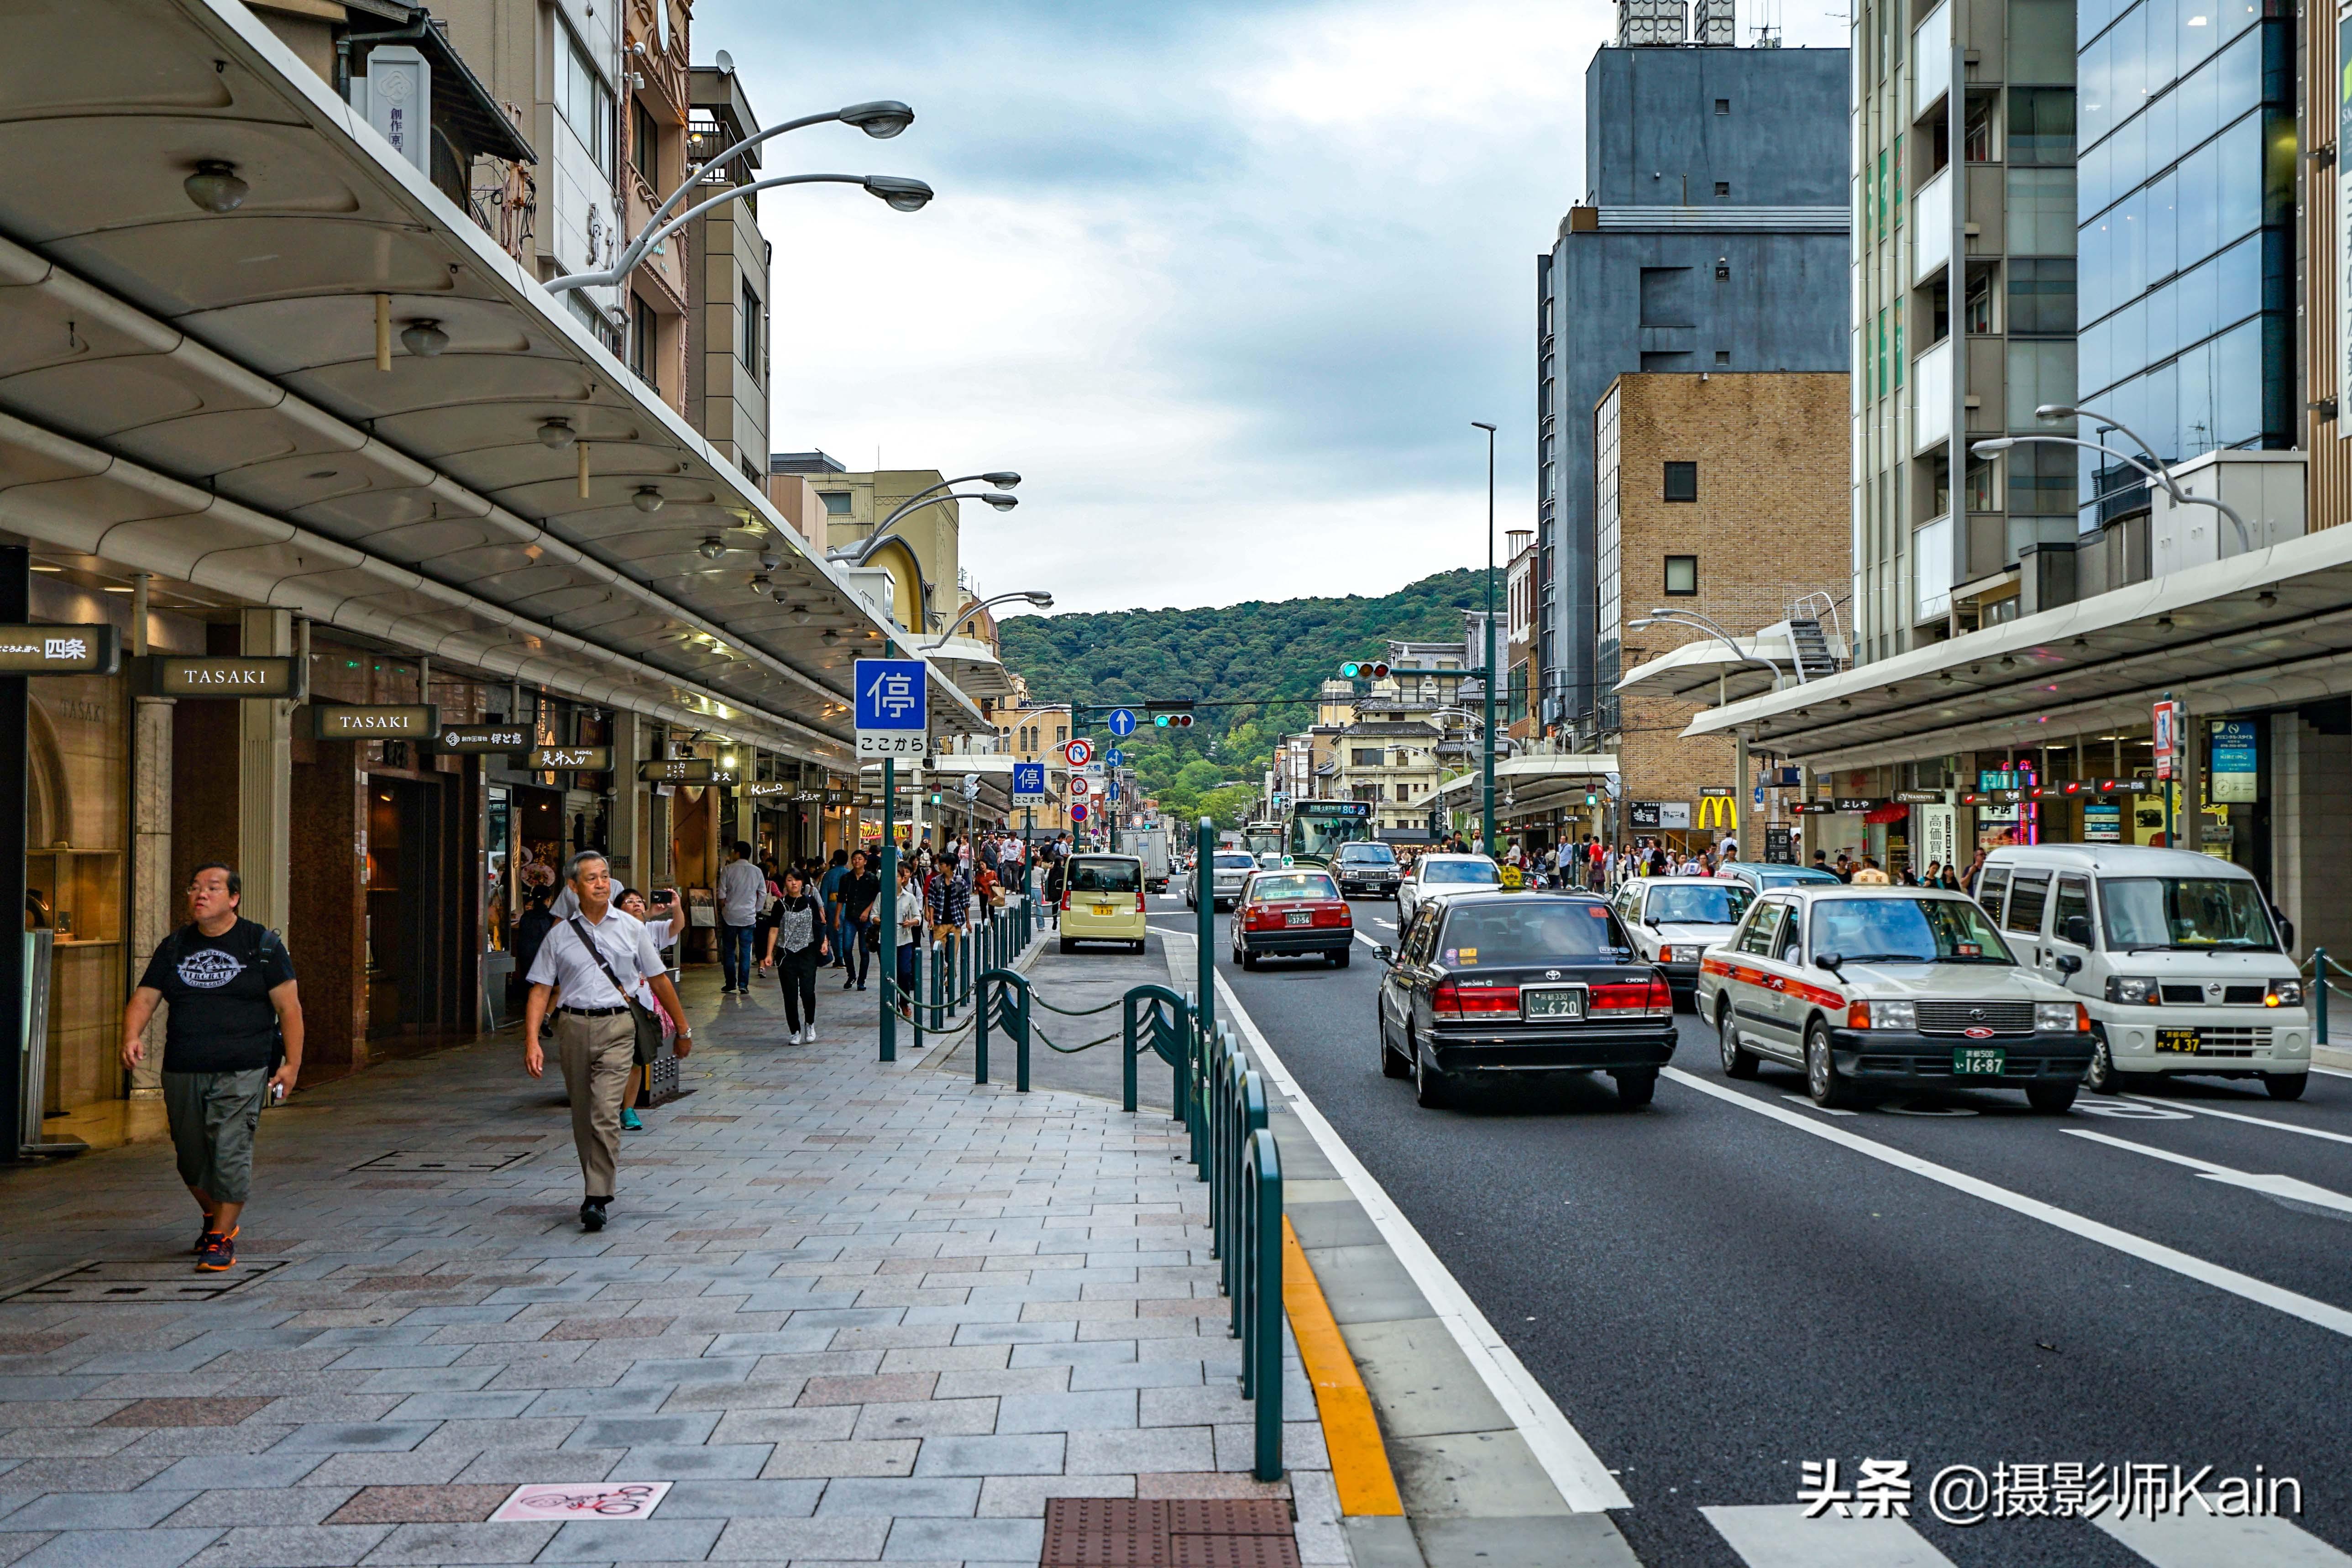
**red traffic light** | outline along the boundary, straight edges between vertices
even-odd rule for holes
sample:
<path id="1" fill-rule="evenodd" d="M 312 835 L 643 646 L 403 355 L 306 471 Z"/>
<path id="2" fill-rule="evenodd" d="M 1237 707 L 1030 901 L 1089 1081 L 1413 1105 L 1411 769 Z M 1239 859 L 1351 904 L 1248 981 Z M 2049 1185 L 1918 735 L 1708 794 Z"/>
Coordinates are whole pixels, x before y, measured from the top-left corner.
<path id="1" fill-rule="evenodd" d="M 1188 712 L 1170 715 L 1167 721 L 1171 727 L 1182 728 L 1191 728 L 1194 721 L 1193 715 Z"/>
<path id="2" fill-rule="evenodd" d="M 1387 678 L 1390 673 L 1390 667 L 1385 661 L 1376 661 L 1363 667 L 1365 674 L 1376 680 Z"/>

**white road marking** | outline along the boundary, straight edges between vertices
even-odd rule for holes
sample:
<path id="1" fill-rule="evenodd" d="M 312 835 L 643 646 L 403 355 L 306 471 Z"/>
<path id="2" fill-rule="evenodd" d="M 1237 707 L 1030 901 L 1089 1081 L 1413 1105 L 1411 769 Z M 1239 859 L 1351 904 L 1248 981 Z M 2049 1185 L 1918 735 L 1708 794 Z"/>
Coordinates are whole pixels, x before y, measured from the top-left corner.
<path id="1" fill-rule="evenodd" d="M 2084 1130 L 2063 1129 L 2067 1134 L 2196 1170 L 2203 1178 L 2352 1215 L 2352 1197 L 2281 1174 L 2257 1174 Z"/>
<path id="2" fill-rule="evenodd" d="M 2352 1568 L 2352 1557 L 2279 1517 L 2225 1518 L 2208 1514 L 2192 1499 L 2184 1512 L 2154 1518 L 2116 1518 L 2105 1513 L 2094 1521 L 2098 1528 L 2158 1568 L 2242 1568 L 2257 1563 L 2267 1568 Z"/>
<path id="3" fill-rule="evenodd" d="M 1221 973 L 1215 977 L 1224 1013 L 1243 1033 L 1255 1055 L 1283 1092 L 1426 1300 L 1521 1435 L 1568 1506 L 1575 1511 L 1600 1511 L 1633 1506 L 1618 1481 L 1500 1336 L 1421 1236 L 1291 1077 Z"/>
<path id="4" fill-rule="evenodd" d="M 2343 1078 L 2352 1078 L 2352 1072 L 2344 1069 L 2323 1067 L 2315 1065 L 2309 1068 L 2310 1072 L 2326 1076 Z"/>
<path id="5" fill-rule="evenodd" d="M 2176 1100 L 2158 1101 L 2137 1095 L 2122 1097 L 2138 1104 L 2156 1105 L 2180 1112 L 2215 1117 L 2341 1143 L 2352 1144 L 2352 1136 L 2279 1121 L 2208 1106 Z"/>
<path id="6" fill-rule="evenodd" d="M 1375 917 L 1374 923 L 1391 931 L 1397 929 L 1395 922 L 1384 920 L 1381 920 Z"/>
<path id="7" fill-rule="evenodd" d="M 1822 1114 L 1840 1117 L 1856 1116 L 1859 1112 L 1850 1110 L 1822 1107 L 1814 1104 L 1808 1097 L 1793 1093 L 1783 1092 L 1780 1098 Z"/>
<path id="8" fill-rule="evenodd" d="M 1703 1507 L 1700 1511 L 1749 1568 L 1953 1568 L 1952 1563 L 1909 1524 L 1901 1519 L 1839 1519 L 1832 1511 L 1813 1519 L 1805 1519 L 1806 1504 Z"/>
<path id="9" fill-rule="evenodd" d="M 1799 1129 L 1810 1134 L 2129 1256 L 2343 1335 L 2352 1338 L 2352 1312 L 2075 1214 L 1957 1170 L 1910 1154 L 1831 1124 L 1820 1122 L 1668 1066 L 1662 1076 L 1697 1091 Z"/>

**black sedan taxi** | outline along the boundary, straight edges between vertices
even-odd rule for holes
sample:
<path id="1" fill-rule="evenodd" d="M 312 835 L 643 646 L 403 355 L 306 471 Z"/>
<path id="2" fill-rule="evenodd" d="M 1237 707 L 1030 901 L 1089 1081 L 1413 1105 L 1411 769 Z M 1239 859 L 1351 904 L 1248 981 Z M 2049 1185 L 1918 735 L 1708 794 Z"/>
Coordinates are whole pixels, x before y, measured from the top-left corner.
<path id="1" fill-rule="evenodd" d="M 1610 903 L 1596 896 L 1499 893 L 1461 895 L 1417 909 L 1396 950 L 1380 950 L 1386 967 L 1378 999 L 1381 1064 L 1387 1077 L 1412 1079 L 1422 1106 L 1442 1106 L 1456 1079 L 1515 1074 L 1606 1071 L 1614 1079 L 1622 1106 L 1647 1105 L 1677 1042 L 1671 989 L 1663 972 L 1642 959 Z"/>

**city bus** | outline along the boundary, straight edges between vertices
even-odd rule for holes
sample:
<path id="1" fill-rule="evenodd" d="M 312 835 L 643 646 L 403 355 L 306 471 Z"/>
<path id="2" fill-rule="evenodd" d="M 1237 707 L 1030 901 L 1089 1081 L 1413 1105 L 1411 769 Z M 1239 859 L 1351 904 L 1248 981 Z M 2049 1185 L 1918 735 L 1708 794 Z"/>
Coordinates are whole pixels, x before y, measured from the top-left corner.
<path id="1" fill-rule="evenodd" d="M 1259 820 L 1246 823 L 1241 831 L 1241 846 L 1265 864 L 1264 858 L 1269 856 L 1278 858 L 1284 850 L 1285 837 L 1284 825 L 1271 820 Z"/>
<path id="2" fill-rule="evenodd" d="M 1290 808 L 1284 836 L 1286 858 L 1289 863 L 1327 865 L 1344 843 L 1370 839 L 1374 834 L 1370 802 L 1303 799 Z"/>

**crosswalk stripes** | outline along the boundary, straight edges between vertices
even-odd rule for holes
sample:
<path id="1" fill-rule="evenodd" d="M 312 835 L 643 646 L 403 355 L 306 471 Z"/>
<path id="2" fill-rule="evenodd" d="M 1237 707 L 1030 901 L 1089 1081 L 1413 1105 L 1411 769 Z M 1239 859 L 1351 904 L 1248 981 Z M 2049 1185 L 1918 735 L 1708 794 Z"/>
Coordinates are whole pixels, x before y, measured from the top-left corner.
<path id="1" fill-rule="evenodd" d="M 1906 1521 L 1898 1519 L 1839 1519 L 1833 1513 L 1809 1520 L 1803 1504 L 1704 1507 L 1700 1511 L 1749 1568 L 1955 1568 L 1954 1564 Z"/>
<path id="2" fill-rule="evenodd" d="M 2193 1504 L 2187 1512 L 2151 1519 L 2137 1516 L 2126 1520 L 2103 1516 L 2093 1522 L 2157 1568 L 2242 1568 L 2259 1563 L 2264 1568 L 2352 1568 L 2352 1556 L 2321 1541 L 2281 1517 L 2226 1518 L 2209 1516 Z"/>
<path id="3" fill-rule="evenodd" d="M 1802 1504 L 1704 1507 L 1699 1510 L 1748 1568 L 1955 1568 L 1955 1564 L 1906 1521 L 1897 1519 L 1806 1518 Z M 2352 1557 L 2282 1518 L 2223 1518 L 2206 1514 L 2193 1502 L 2187 1512 L 2153 1518 L 2105 1515 L 2089 1521 L 2155 1568 L 2352 1568 Z M 2021 1521 L 1983 1527 L 1986 1531 L 2071 1528 L 2061 1521 Z"/>

